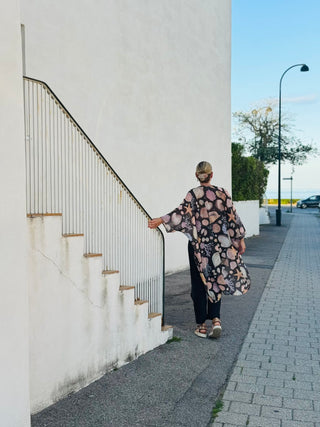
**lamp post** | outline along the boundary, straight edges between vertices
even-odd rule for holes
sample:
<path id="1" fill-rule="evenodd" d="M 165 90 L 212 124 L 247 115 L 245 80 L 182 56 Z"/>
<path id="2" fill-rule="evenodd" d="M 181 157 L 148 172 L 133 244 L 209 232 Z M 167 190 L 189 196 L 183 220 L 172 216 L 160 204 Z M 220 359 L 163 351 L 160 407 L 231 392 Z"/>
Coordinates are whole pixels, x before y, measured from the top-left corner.
<path id="1" fill-rule="evenodd" d="M 292 181 L 290 183 L 290 213 L 292 213 L 292 184 L 293 178 L 292 176 L 289 178 L 283 178 L 283 180 L 288 180 Z"/>
<path id="2" fill-rule="evenodd" d="M 278 208 L 276 211 L 276 224 L 277 226 L 281 226 L 281 88 L 282 80 L 285 74 L 292 68 L 300 66 L 300 71 L 303 72 L 309 71 L 309 67 L 305 64 L 296 64 L 289 67 L 289 68 L 284 71 L 280 79 L 279 90 L 279 121 L 278 144 Z"/>

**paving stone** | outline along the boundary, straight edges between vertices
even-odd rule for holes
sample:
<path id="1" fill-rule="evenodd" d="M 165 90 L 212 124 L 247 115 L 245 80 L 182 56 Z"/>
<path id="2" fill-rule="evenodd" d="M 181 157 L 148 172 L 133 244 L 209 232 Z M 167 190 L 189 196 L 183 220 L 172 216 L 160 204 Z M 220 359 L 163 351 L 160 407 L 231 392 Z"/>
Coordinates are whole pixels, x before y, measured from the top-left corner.
<path id="1" fill-rule="evenodd" d="M 238 382 L 233 381 L 229 381 L 226 388 L 227 391 L 234 391 L 236 389 L 237 383 Z"/>
<path id="2" fill-rule="evenodd" d="M 314 427 L 314 423 L 312 422 L 302 422 L 290 420 L 282 420 L 282 422 L 281 426 L 284 427 Z"/>
<path id="3" fill-rule="evenodd" d="M 294 380 L 285 380 L 285 387 L 286 387 L 303 390 L 312 390 L 312 384 L 311 382 L 307 382 Z"/>
<path id="4" fill-rule="evenodd" d="M 312 389 L 315 391 L 320 391 L 320 384 L 318 383 L 312 383 Z"/>
<path id="5" fill-rule="evenodd" d="M 283 407 L 287 408 L 296 409 L 309 410 L 313 410 L 313 407 L 312 400 L 294 399 L 284 398 L 283 401 Z"/>
<path id="6" fill-rule="evenodd" d="M 231 402 L 230 409 L 231 412 L 236 412 L 240 414 L 255 415 L 260 415 L 260 411 L 261 407 L 260 405 L 251 404 L 239 402 L 232 401 L 234 402 Z"/>
<path id="7" fill-rule="evenodd" d="M 281 421 L 277 419 L 273 419 L 269 418 L 254 416 L 250 415 L 249 418 L 249 426 L 252 427 L 280 427 L 281 423 Z"/>
<path id="8" fill-rule="evenodd" d="M 297 366 L 306 366 L 306 364 L 307 362 L 307 366 L 314 367 L 316 370 L 319 369 L 320 365 L 320 361 L 309 360 L 306 362 L 306 360 L 294 360 L 294 364 Z"/>
<path id="9" fill-rule="evenodd" d="M 266 349 L 272 350 L 273 348 L 273 344 L 269 344 L 251 343 L 250 344 L 249 348 L 251 353 L 252 350 L 268 350 Z"/>
<path id="10" fill-rule="evenodd" d="M 259 405 L 277 406 L 281 407 L 282 405 L 282 397 L 278 396 L 271 396 L 263 394 L 259 394 L 258 393 L 254 394 L 252 403 Z"/>
<path id="11" fill-rule="evenodd" d="M 290 343 L 289 339 L 287 338 L 281 339 L 281 340 L 278 338 L 269 338 L 266 340 L 268 344 L 275 345 L 279 344 L 279 340 L 280 341 L 282 345 L 295 345 L 297 344 L 296 340 L 294 343 Z"/>
<path id="12" fill-rule="evenodd" d="M 314 382 L 319 382 L 319 377 L 318 375 L 302 373 L 297 373 L 296 375 L 296 379 L 299 381 L 303 381 Z"/>
<path id="13" fill-rule="evenodd" d="M 236 367 L 259 369 L 260 369 L 262 362 L 258 361 L 240 360 L 239 359 L 236 363 Z"/>
<path id="14" fill-rule="evenodd" d="M 296 410 L 293 410 L 293 418 L 294 420 L 303 421 L 315 422 L 319 422 L 320 418 L 320 413 L 317 411 Z"/>
<path id="15" fill-rule="evenodd" d="M 231 412 L 219 412 L 218 416 L 216 419 L 217 422 L 222 423 L 228 423 L 232 425 L 241 426 L 245 426 L 248 419 L 248 416 L 244 414 L 237 413 Z"/>
<path id="16" fill-rule="evenodd" d="M 295 346 L 284 345 L 281 343 L 283 343 L 282 339 L 281 342 L 279 339 L 279 343 L 276 343 L 272 344 L 272 350 L 275 350 L 279 352 L 283 352 L 286 353 L 291 351 L 295 351 Z"/>
<path id="17" fill-rule="evenodd" d="M 314 410 L 318 412 L 319 414 L 319 423 L 320 421 L 320 401 L 314 401 Z M 307 408 L 296 408 L 299 409 L 309 409 Z"/>
<path id="18" fill-rule="evenodd" d="M 287 365 L 283 364 L 274 363 L 270 362 L 263 362 L 261 365 L 261 369 L 262 369 L 270 371 L 277 371 L 275 372 L 282 371 L 286 371 L 287 369 Z"/>
<path id="19" fill-rule="evenodd" d="M 299 365 L 286 365 L 286 369 L 288 372 L 301 373 L 308 373 L 312 374 L 312 368 L 311 366 Z"/>
<path id="20" fill-rule="evenodd" d="M 294 390 L 291 388 L 278 388 L 270 386 L 266 386 L 265 388 L 265 392 L 264 392 L 266 395 L 275 396 L 287 397 L 292 398 L 294 393 Z"/>
<path id="21" fill-rule="evenodd" d="M 319 360 L 318 357 L 318 355 L 314 354 L 301 354 L 296 352 L 291 354 L 290 353 L 290 357 L 292 357 L 296 360 L 300 360 L 304 361 L 311 360 Z"/>
<path id="22" fill-rule="evenodd" d="M 257 384 L 261 384 L 263 385 L 276 387 L 280 388 L 284 386 L 284 381 L 283 379 L 267 378 L 259 377 L 256 382 Z"/>
<path id="23" fill-rule="evenodd" d="M 263 405 L 261 415 L 264 417 L 268 418 L 269 417 L 273 418 L 286 419 L 292 419 L 292 410 L 290 409 L 280 407 L 264 406 Z"/>
<path id="24" fill-rule="evenodd" d="M 232 401 L 243 402 L 247 403 L 251 403 L 253 394 L 251 393 L 236 391 L 226 391 L 223 396 L 223 401 L 227 400 Z"/>
<path id="25" fill-rule="evenodd" d="M 253 344 L 260 344 L 265 345 L 263 344 L 268 344 L 267 339 L 260 336 L 255 333 L 251 335 L 255 335 L 252 337 L 247 337 L 246 340 L 248 343 Z M 249 348 L 251 347 L 250 345 Z"/>
<path id="26" fill-rule="evenodd" d="M 249 361 L 255 361 L 264 362 L 268 362 L 270 358 L 270 356 L 260 355 L 247 354 L 246 360 Z"/>
<path id="27" fill-rule="evenodd" d="M 249 376 L 262 377 L 267 377 L 267 371 L 265 370 L 259 369 L 247 368 L 243 368 L 241 375 Z"/>
<path id="28" fill-rule="evenodd" d="M 252 384 L 256 384 L 257 380 L 257 377 L 248 376 L 233 374 L 232 375 L 230 379 L 233 381 L 247 383 Z"/>
<path id="29" fill-rule="evenodd" d="M 294 364 L 295 360 L 291 358 L 287 357 L 269 356 L 271 363 L 279 364 L 283 364 L 287 365 L 290 364 Z"/>
<path id="30" fill-rule="evenodd" d="M 243 392 L 254 393 L 258 393 L 263 394 L 264 392 L 265 386 L 263 385 L 251 384 L 239 382 L 236 387 L 236 391 Z M 293 396 L 293 393 L 292 394 Z"/>
<path id="31" fill-rule="evenodd" d="M 246 360 L 247 353 L 244 351 L 245 352 L 241 352 L 238 357 L 238 360 Z"/>
<path id="32" fill-rule="evenodd" d="M 240 367 L 236 365 L 233 370 L 233 374 L 238 375 L 242 375 L 243 371 L 244 368 L 242 367 Z"/>
<path id="33" fill-rule="evenodd" d="M 283 372 L 275 370 L 272 370 L 268 371 L 268 378 L 276 378 L 286 380 L 292 380 L 294 376 L 295 378 L 296 376 L 294 373 L 290 372 Z"/>
<path id="34" fill-rule="evenodd" d="M 320 393 L 319 391 L 307 390 L 295 389 L 294 391 L 294 395 L 293 397 L 297 399 L 308 399 L 318 401 L 316 400 L 320 401 Z"/>
<path id="35" fill-rule="evenodd" d="M 288 351 L 282 351 L 266 349 L 266 350 L 263 351 L 263 354 L 268 356 L 272 356 L 283 357 L 281 358 L 287 357 L 288 353 Z"/>

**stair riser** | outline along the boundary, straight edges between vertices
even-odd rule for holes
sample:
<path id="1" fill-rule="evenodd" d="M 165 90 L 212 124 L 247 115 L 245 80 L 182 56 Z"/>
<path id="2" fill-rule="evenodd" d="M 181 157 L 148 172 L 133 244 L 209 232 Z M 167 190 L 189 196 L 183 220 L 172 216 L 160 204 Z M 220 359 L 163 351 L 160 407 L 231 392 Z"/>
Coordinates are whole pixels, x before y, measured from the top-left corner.
<path id="1" fill-rule="evenodd" d="M 119 273 L 102 275 L 101 257 L 85 258 L 83 254 L 83 237 L 74 237 L 70 238 L 61 236 L 61 217 L 48 217 L 28 219 L 29 239 L 28 279 L 29 285 L 30 323 L 30 370 L 31 406 L 33 414 L 43 409 L 71 392 L 79 389 L 100 377 L 109 370 L 122 365 L 166 341 L 171 332 L 161 332 L 161 317 L 148 319 L 148 304 L 134 305 L 134 289 L 119 290 Z"/>

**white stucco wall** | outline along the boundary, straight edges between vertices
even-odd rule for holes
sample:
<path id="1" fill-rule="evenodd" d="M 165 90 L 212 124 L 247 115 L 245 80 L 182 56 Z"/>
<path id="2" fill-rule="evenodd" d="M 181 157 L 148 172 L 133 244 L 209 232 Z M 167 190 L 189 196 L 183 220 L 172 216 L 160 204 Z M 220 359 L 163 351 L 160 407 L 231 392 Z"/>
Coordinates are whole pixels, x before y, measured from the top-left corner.
<path id="1" fill-rule="evenodd" d="M 259 224 L 270 224 L 270 215 L 268 210 L 268 206 L 263 206 L 259 208 Z"/>
<path id="2" fill-rule="evenodd" d="M 196 185 L 194 176 L 195 164 L 204 159 L 213 163 L 216 184 L 231 190 L 230 123 L 230 48 L 231 0 L 161 0 L 110 0 L 91 2 L 69 0 L 61 6 L 61 1 L 22 0 L 22 22 L 25 26 L 26 40 L 26 75 L 46 81 L 88 134 L 132 191 L 152 216 L 163 215 L 177 206 L 190 188 Z M 187 265 L 186 238 L 175 235 L 167 238 L 167 270 L 175 270 Z"/>
<path id="3" fill-rule="evenodd" d="M 1 277 L 0 286 L 1 290 L 0 303 L 0 338 L 1 342 L 0 359 L 0 425 L 7 427 L 24 427 L 30 425 L 29 408 L 28 323 L 28 309 L 26 263 L 26 231 L 25 198 L 24 139 L 21 50 L 19 4 L 18 0 L 0 1 L 0 121 L 0 188 L 1 198 L 0 221 L 0 234 L 1 250 L 0 265 Z"/>
<path id="4" fill-rule="evenodd" d="M 64 3 L 57 1 L 25 0 L 1 1 L 0 51 L 1 91 L 0 104 L 1 160 L 0 169 L 2 201 L 0 235 L 3 251 L 1 259 L 1 303 L 0 315 L 2 348 L 0 354 L 1 378 L 1 407 L 0 424 L 9 427 L 23 427 L 29 425 L 28 313 L 26 239 L 24 145 L 20 23 L 24 24 L 26 41 L 26 74 L 48 83 L 152 216 L 164 214 L 178 205 L 190 188 L 196 185 L 194 174 L 195 165 L 201 160 L 211 160 L 215 174 L 215 183 L 231 189 L 230 128 L 230 0 L 175 0 L 133 0 L 109 0 L 92 2 L 73 0 Z M 167 270 L 175 270 L 187 265 L 186 240 L 182 235 L 168 237 L 167 256 Z M 41 326 L 42 313 L 31 310 L 30 317 L 35 325 Z M 36 292 L 47 291 L 41 287 L 31 291 L 31 297 L 35 299 L 31 306 L 43 301 Z M 33 378 L 44 359 L 32 359 L 31 368 Z M 59 335 L 57 324 L 51 319 L 52 333 Z M 38 333 L 39 351 L 46 337 Z M 46 376 L 37 378 L 47 391 Z M 32 258 L 29 263 L 31 270 L 37 266 L 36 258 Z M 44 404 L 34 399 L 33 404 L 36 409 Z M 30 337 L 33 344 L 35 330 Z M 49 300 L 48 292 L 43 296 Z"/>
<path id="5" fill-rule="evenodd" d="M 100 257 L 87 258 L 83 256 L 84 243 L 82 237 L 62 237 L 62 216 L 28 218 L 29 256 L 28 265 L 30 312 L 30 397 L 32 414 L 55 402 L 71 392 L 76 391 L 102 376 L 105 372 L 130 361 L 142 354 L 166 342 L 172 334 L 172 330 L 161 331 L 161 315 L 148 319 L 148 304 L 134 304 L 134 289 L 119 290 L 120 281 L 119 273 L 102 275 L 103 265 Z"/>
<path id="6" fill-rule="evenodd" d="M 235 201 L 234 206 L 244 225 L 246 229 L 246 237 L 250 237 L 255 235 L 259 235 L 259 200 L 251 200 L 249 201 Z"/>

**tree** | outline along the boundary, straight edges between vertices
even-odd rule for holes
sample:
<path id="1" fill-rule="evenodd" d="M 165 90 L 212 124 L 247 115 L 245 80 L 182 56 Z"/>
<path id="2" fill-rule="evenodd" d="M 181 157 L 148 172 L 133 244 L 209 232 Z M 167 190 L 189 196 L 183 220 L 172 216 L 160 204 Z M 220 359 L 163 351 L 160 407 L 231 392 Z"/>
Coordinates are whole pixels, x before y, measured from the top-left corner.
<path id="1" fill-rule="evenodd" d="M 264 194 L 266 189 L 269 172 L 263 163 L 263 162 L 257 159 L 252 156 L 248 157 L 244 157 L 244 146 L 239 143 L 232 143 L 232 195 L 233 199 L 238 201 L 245 200 L 255 200 L 259 199 L 260 205 L 262 204 Z"/>
<path id="2" fill-rule="evenodd" d="M 264 108 L 255 109 L 249 112 L 238 112 L 234 113 L 234 117 L 238 120 L 239 127 L 238 131 L 239 139 L 253 156 L 268 166 L 269 165 L 277 163 L 278 159 L 278 145 L 279 123 L 277 114 L 272 109 L 270 105 Z M 299 138 L 292 136 L 292 128 L 288 119 L 284 119 L 281 125 L 281 161 L 288 161 L 293 165 L 300 165 L 304 163 L 308 155 L 316 153 L 315 148 L 310 144 L 303 144 Z"/>

